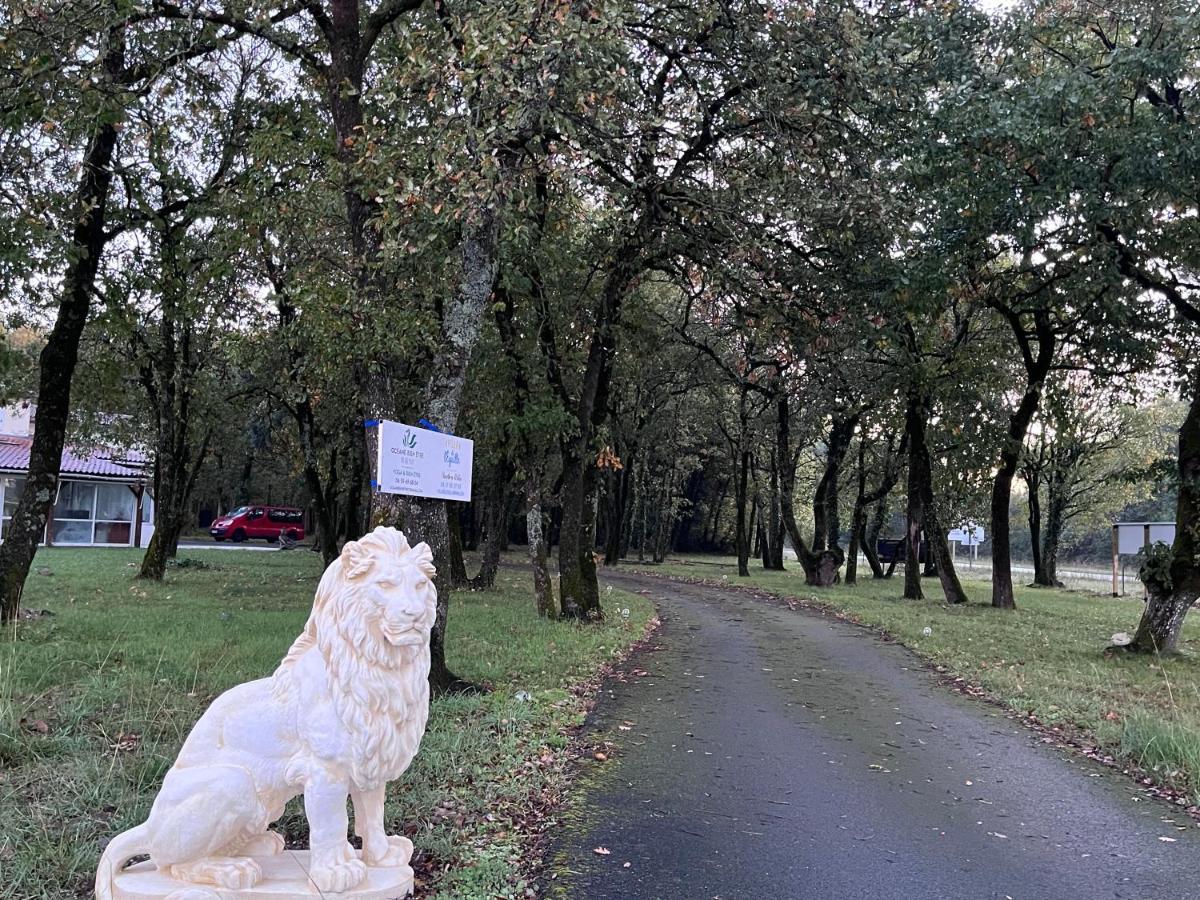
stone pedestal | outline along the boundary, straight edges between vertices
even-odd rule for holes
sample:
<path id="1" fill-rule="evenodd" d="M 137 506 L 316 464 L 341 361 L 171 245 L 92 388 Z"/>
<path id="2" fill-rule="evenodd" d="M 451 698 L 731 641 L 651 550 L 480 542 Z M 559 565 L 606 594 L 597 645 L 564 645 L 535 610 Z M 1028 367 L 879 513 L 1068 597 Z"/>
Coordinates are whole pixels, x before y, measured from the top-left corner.
<path id="1" fill-rule="evenodd" d="M 319 898 L 342 900 L 400 900 L 413 892 L 413 871 L 409 866 L 382 868 L 368 868 L 367 878 L 356 887 L 342 893 L 322 893 L 307 876 L 309 865 L 309 851 L 286 850 L 276 856 L 254 857 L 263 870 L 263 879 L 251 889 L 229 890 L 210 885 L 201 885 L 177 880 L 162 873 L 150 862 L 142 862 L 125 869 L 114 878 L 113 900 L 312 900 Z"/>

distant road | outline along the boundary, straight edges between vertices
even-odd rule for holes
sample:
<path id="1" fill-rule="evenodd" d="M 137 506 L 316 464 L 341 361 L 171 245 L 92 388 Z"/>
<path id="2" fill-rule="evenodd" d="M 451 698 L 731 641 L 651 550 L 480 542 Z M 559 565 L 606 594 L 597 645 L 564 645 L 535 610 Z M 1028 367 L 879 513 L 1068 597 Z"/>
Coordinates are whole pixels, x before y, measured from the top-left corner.
<path id="1" fill-rule="evenodd" d="M 1059 579 L 1072 579 L 1098 581 L 1111 583 L 1111 572 L 1106 573 L 1102 572 L 1081 570 L 1059 570 Z M 1021 565 L 1012 565 L 1012 572 L 1032 575 L 1034 571 L 1033 567 Z M 986 569 L 990 574 L 990 565 Z"/>
<path id="2" fill-rule="evenodd" d="M 1059 569 L 1059 579 L 1065 582 L 1077 581 L 1111 583 L 1111 572 L 1098 569 Z M 991 578 L 991 561 L 987 558 L 976 560 L 972 567 L 965 555 L 956 558 L 956 564 L 960 577 Z M 1126 571 L 1125 578 L 1127 590 L 1141 591 L 1136 576 L 1136 571 L 1131 569 Z M 1017 563 L 1012 566 L 1012 573 L 1031 576 L 1035 573 L 1031 565 Z M 794 551 L 785 547 L 784 558 L 795 561 L 796 557 Z M 860 566 L 866 565 L 865 558 L 860 556 Z"/>
<path id="3" fill-rule="evenodd" d="M 188 540 L 179 542 L 179 549 L 188 550 L 213 550 L 236 551 L 275 551 L 279 549 L 278 544 L 271 544 L 261 541 L 246 541 L 241 543 L 194 540 Z M 298 544 L 292 549 L 310 549 L 308 544 Z"/>

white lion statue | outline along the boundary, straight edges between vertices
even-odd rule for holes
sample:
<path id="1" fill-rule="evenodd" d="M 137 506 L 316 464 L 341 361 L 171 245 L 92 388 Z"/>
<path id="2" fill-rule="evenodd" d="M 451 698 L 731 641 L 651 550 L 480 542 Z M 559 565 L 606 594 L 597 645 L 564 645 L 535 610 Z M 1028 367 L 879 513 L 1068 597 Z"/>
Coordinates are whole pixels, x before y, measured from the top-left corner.
<path id="1" fill-rule="evenodd" d="M 410 547 L 402 532 L 381 526 L 359 541 L 349 542 L 321 578 L 307 624 L 271 677 L 242 684 L 218 696 L 194 727 L 166 777 L 146 822 L 112 839 L 100 860 L 95 889 L 100 900 L 114 897 L 114 880 L 132 857 L 147 853 L 158 872 L 180 881 L 231 891 L 248 890 L 262 879 L 262 868 L 255 859 L 283 852 L 284 840 L 267 826 L 282 815 L 286 802 L 302 793 L 310 835 L 309 878 L 320 892 L 344 892 L 363 882 L 369 867 L 407 866 L 413 849 L 409 839 L 384 832 L 385 785 L 405 771 L 418 750 L 428 719 L 429 640 L 436 613 L 435 571 L 429 545 Z M 353 801 L 356 834 L 362 839 L 361 857 L 348 841 L 347 798 Z M 208 895 L 190 889 L 185 896 Z"/>

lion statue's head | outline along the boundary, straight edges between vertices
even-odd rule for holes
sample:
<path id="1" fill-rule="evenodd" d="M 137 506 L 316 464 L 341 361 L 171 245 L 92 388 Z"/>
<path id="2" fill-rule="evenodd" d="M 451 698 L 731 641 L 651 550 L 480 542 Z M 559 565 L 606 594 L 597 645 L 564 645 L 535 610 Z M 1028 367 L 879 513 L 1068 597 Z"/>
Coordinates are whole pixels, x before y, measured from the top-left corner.
<path id="1" fill-rule="evenodd" d="M 423 542 L 411 547 L 402 532 L 382 525 L 358 541 L 347 541 L 338 559 L 329 565 L 319 583 L 309 620 L 274 674 L 277 696 L 291 693 L 297 660 L 316 647 L 329 677 L 333 703 L 343 724 L 359 738 L 352 763 L 360 787 L 397 777 L 417 750 L 409 733 L 415 726 L 417 743 L 424 728 L 428 704 L 429 640 L 436 616 L 437 599 L 431 549 Z"/>

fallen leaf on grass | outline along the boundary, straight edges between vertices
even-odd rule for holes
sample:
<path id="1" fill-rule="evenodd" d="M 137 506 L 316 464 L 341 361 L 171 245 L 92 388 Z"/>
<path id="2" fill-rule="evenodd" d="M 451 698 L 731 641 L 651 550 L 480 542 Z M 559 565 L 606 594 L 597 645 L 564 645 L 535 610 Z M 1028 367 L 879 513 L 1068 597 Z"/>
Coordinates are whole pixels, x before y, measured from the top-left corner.
<path id="1" fill-rule="evenodd" d="M 131 752 L 137 750 L 140 744 L 141 738 L 140 734 L 133 732 L 119 734 L 115 743 L 111 745 L 111 749 L 120 752 Z"/>
<path id="2" fill-rule="evenodd" d="M 597 855 L 604 856 L 610 855 L 611 851 L 605 847 L 602 846 L 594 848 L 593 853 Z"/>
<path id="3" fill-rule="evenodd" d="M 1171 837 L 1163 836 L 1159 836 L 1159 840 L 1163 842 L 1175 842 L 1178 840 Z"/>

